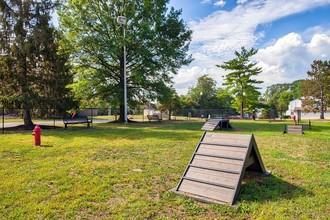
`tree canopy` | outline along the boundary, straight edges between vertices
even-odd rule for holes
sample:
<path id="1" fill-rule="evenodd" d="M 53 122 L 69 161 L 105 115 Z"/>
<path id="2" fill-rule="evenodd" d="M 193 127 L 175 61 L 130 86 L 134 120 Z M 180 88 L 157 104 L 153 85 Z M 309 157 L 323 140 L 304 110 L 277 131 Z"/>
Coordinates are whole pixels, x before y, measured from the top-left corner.
<path id="1" fill-rule="evenodd" d="M 225 82 L 223 83 L 231 93 L 235 96 L 235 100 L 233 102 L 233 107 L 237 109 L 240 113 L 242 118 L 244 113 L 244 107 L 249 111 L 253 111 L 255 107 L 257 107 L 259 103 L 258 100 L 260 95 L 259 88 L 254 85 L 259 84 L 263 82 L 252 78 L 261 73 L 262 69 L 256 66 L 257 64 L 250 61 L 251 56 L 255 55 L 259 51 L 253 48 L 246 50 L 243 46 L 240 52 L 235 51 L 235 58 L 216 66 L 230 71 L 224 78 Z"/>
<path id="2" fill-rule="evenodd" d="M 31 128 L 33 125 L 30 114 L 30 108 L 59 108 L 71 101 L 68 89 L 65 88 L 67 84 L 71 82 L 72 78 L 65 63 L 68 59 L 67 55 L 63 53 L 59 53 L 59 43 L 60 34 L 49 24 L 50 18 L 50 12 L 55 8 L 55 3 L 50 0 L 42 0 L 38 1 L 34 0 L 5 0 L 0 2 L 0 49 L 1 53 L 0 60 L 0 74 L 1 82 L 0 101 L 6 106 L 23 108 L 24 123 L 27 128 Z"/>
<path id="3" fill-rule="evenodd" d="M 123 112 L 124 105 L 123 101 L 124 75 L 124 44 L 127 52 L 126 66 L 127 70 L 127 96 L 129 105 L 133 106 L 146 100 L 153 100 L 162 93 L 164 86 L 168 86 L 172 83 L 170 73 L 176 73 L 181 66 L 189 64 L 192 59 L 187 53 L 192 33 L 182 19 L 180 19 L 181 11 L 172 8 L 168 10 L 167 5 L 170 0 L 147 0 L 141 1 L 137 0 L 127 1 L 114 0 L 110 1 L 106 0 L 63 0 L 60 12 L 60 26 L 66 33 L 66 38 L 63 42 L 72 54 L 71 61 L 75 68 L 76 74 L 76 81 L 73 87 L 79 98 L 90 99 L 96 97 L 106 100 L 113 106 L 120 105 L 120 119 L 124 121 Z M 127 24 L 122 26 L 118 24 L 116 20 L 118 16 L 126 16 Z"/>
<path id="4" fill-rule="evenodd" d="M 302 92 L 304 96 L 303 105 L 304 111 L 309 112 L 311 111 L 316 112 L 320 112 L 320 119 L 324 119 L 324 113 L 330 105 L 330 61 L 314 60 L 311 66 L 311 70 L 307 72 L 309 78 L 305 80 L 302 85 Z"/>
<path id="5" fill-rule="evenodd" d="M 189 106 L 193 108 L 208 109 L 229 109 L 232 98 L 231 96 L 225 89 L 216 87 L 216 82 L 214 79 L 207 75 L 203 75 L 197 79 L 197 83 L 196 86 L 190 87 L 188 91 L 187 97 L 191 100 L 191 105 Z"/>
<path id="6" fill-rule="evenodd" d="M 295 99 L 301 98 L 302 95 L 301 90 L 301 86 L 300 86 L 303 81 L 304 80 L 297 80 L 291 83 L 274 84 L 268 87 L 263 95 L 262 100 L 268 105 L 270 109 L 275 109 L 284 111 L 285 109 L 286 111 L 290 102 L 291 101 Z"/>

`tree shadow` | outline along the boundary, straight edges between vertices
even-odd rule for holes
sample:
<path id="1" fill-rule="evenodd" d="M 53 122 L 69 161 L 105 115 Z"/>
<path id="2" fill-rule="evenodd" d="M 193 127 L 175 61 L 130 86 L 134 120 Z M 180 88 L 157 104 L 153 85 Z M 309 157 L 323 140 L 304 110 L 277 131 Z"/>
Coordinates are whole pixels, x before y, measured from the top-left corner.
<path id="1" fill-rule="evenodd" d="M 263 203 L 266 201 L 274 201 L 282 199 L 286 199 L 290 200 L 296 197 L 305 196 L 314 196 L 313 193 L 305 189 L 287 182 L 271 174 L 269 175 L 253 172 L 246 172 L 242 183 L 240 192 L 238 198 L 236 202 L 245 201 Z"/>
<path id="2" fill-rule="evenodd" d="M 313 125 L 312 123 L 311 128 L 311 129 L 304 130 L 307 131 L 317 132 L 324 131 L 328 131 L 330 130 L 330 126 L 325 126 L 327 125 L 322 126 L 318 125 Z"/>

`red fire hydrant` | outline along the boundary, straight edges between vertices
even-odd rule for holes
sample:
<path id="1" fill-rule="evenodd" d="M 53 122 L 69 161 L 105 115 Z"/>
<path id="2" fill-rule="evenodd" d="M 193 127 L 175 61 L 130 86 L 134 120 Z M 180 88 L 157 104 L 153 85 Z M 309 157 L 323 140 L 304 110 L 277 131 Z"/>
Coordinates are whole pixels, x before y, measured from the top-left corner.
<path id="1" fill-rule="evenodd" d="M 39 125 L 36 125 L 33 131 L 32 135 L 34 135 L 35 142 L 35 146 L 40 146 L 41 144 L 41 134 L 42 130 Z"/>

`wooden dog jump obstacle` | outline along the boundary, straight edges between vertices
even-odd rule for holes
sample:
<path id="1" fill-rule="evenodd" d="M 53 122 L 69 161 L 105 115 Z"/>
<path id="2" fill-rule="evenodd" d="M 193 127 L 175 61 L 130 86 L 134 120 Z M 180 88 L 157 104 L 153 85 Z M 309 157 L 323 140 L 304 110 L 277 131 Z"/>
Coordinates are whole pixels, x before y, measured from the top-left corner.
<path id="1" fill-rule="evenodd" d="M 205 202 L 233 205 L 238 195 L 243 177 L 246 170 L 266 173 L 256 142 L 253 135 L 227 134 L 217 134 L 204 132 L 186 169 L 176 188 L 173 191 L 178 194 L 184 195 Z"/>
<path id="2" fill-rule="evenodd" d="M 201 130 L 208 131 L 212 131 L 216 129 L 220 129 L 221 130 L 225 128 L 232 128 L 231 123 L 230 125 L 229 119 L 209 119 L 203 126 L 201 129 Z"/>
<path id="3" fill-rule="evenodd" d="M 292 134 L 304 134 L 303 129 L 303 125 L 285 125 L 285 127 L 283 133 Z"/>

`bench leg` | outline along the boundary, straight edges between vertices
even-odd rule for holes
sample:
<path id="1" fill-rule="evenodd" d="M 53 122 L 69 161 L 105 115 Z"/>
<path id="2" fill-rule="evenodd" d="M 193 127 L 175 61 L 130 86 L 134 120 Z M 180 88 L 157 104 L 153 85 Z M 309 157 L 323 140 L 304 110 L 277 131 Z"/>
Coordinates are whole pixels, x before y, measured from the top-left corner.
<path id="1" fill-rule="evenodd" d="M 65 124 L 65 129 L 67 129 L 67 124 Z"/>

